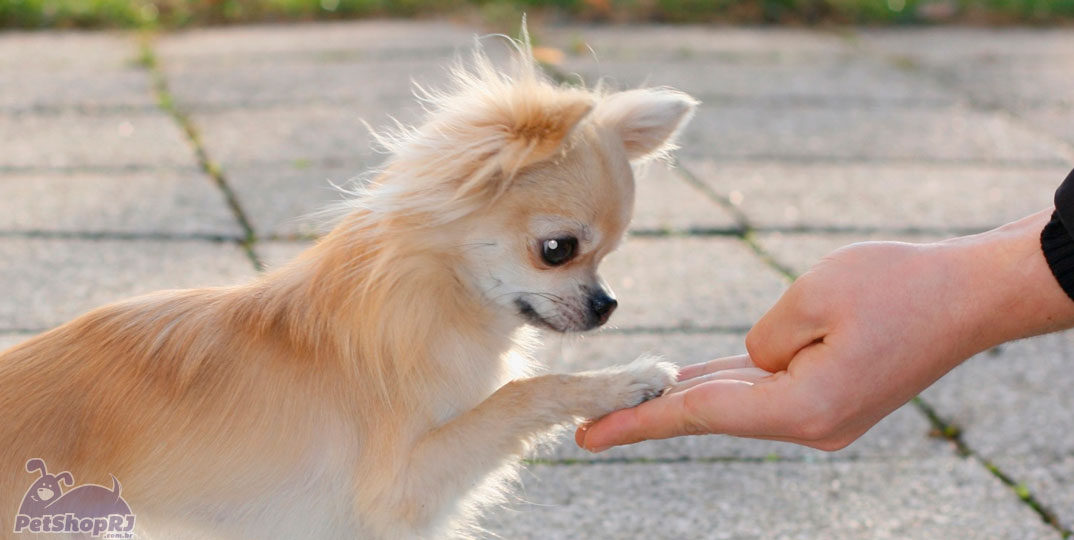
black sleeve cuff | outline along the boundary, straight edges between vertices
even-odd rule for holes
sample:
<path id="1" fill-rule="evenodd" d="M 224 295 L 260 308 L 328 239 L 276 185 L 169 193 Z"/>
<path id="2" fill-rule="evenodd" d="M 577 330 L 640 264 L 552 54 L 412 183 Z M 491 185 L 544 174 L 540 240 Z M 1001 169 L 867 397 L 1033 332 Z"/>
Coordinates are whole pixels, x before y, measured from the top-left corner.
<path id="1" fill-rule="evenodd" d="M 1064 291 L 1070 298 L 1074 300 L 1074 241 L 1060 219 L 1058 212 L 1054 212 L 1049 222 L 1044 228 L 1041 235 L 1041 243 L 1044 254 L 1053 274 Z"/>
<path id="2" fill-rule="evenodd" d="M 1055 209 L 1049 222 L 1041 232 L 1041 246 L 1046 259 L 1053 274 L 1064 292 L 1074 301 L 1074 238 L 1067 224 L 1074 225 L 1074 171 L 1072 171 L 1056 192 L 1055 201 Z"/>

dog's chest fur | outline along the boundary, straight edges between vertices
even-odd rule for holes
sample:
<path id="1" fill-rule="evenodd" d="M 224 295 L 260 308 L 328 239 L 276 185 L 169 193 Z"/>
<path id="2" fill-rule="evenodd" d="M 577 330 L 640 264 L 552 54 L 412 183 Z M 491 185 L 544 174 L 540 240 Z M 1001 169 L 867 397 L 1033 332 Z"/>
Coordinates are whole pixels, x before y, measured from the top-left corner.
<path id="1" fill-rule="evenodd" d="M 493 329 L 482 339 L 452 334 L 443 337 L 430 360 L 438 365 L 441 376 L 434 391 L 428 393 L 425 407 L 436 425 L 441 425 L 462 413 L 475 407 L 508 381 L 529 375 L 535 366 L 529 352 L 535 331 L 527 327 L 515 329 L 506 325 L 503 329 Z"/>

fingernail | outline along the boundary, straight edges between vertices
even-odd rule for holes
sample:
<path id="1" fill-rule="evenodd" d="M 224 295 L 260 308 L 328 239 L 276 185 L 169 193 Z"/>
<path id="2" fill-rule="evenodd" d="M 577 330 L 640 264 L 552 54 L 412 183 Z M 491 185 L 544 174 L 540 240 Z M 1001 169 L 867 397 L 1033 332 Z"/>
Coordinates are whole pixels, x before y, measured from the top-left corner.
<path id="1" fill-rule="evenodd" d="M 596 454 L 596 453 L 600 453 L 610 448 L 612 446 L 603 446 L 601 447 L 597 447 L 588 449 L 590 452 Z"/>

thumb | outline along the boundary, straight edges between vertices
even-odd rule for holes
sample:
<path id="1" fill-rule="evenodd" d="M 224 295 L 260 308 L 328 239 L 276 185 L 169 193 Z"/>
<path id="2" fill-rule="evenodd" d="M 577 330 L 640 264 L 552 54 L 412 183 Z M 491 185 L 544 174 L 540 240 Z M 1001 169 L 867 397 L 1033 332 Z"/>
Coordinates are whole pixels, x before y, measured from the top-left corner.
<path id="1" fill-rule="evenodd" d="M 676 393 L 669 394 L 646 402 L 633 408 L 616 411 L 580 429 L 576 434 L 576 442 L 583 448 L 593 452 L 599 452 L 613 446 L 636 443 L 643 440 L 668 438 L 685 435 L 725 432 L 729 425 L 712 425 L 708 419 L 714 417 L 729 416 L 753 409 L 750 403 L 756 399 L 752 383 L 738 380 L 716 380 Z M 749 425 L 748 421 L 741 416 L 731 423 Z"/>
<path id="2" fill-rule="evenodd" d="M 784 371 L 796 353 L 825 336 L 823 311 L 812 307 L 806 285 L 800 277 L 780 298 L 773 307 L 758 320 L 745 337 L 745 344 L 749 357 L 755 366 L 770 372 Z"/>

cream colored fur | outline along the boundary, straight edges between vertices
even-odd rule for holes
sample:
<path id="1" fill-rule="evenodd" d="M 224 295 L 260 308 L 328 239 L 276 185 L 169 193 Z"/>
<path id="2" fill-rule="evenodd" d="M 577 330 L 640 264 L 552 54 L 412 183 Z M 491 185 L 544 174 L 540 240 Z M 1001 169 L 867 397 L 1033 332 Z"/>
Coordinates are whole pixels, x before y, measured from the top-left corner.
<path id="1" fill-rule="evenodd" d="M 36 478 L 23 468 L 29 458 L 42 458 L 53 471 L 70 470 L 78 484 L 120 482 L 145 538 L 354 539 L 437 538 L 465 535 L 481 507 L 498 501 L 521 456 L 554 427 L 638 404 L 674 381 L 675 367 L 650 359 L 587 373 L 532 376 L 528 349 L 536 337 L 517 309 L 524 298 L 550 327 L 563 331 L 581 330 L 586 304 L 582 292 L 602 285 L 596 267 L 625 234 L 633 204 L 632 163 L 665 153 L 696 102 L 671 90 L 637 90 L 616 94 L 554 86 L 540 76 L 525 46 L 513 72 L 497 72 L 479 51 L 470 67 L 456 69 L 453 89 L 424 96 L 429 112 L 424 124 L 380 139 L 393 155 L 350 206 L 349 213 L 333 231 L 292 262 L 249 283 L 223 288 L 164 291 L 104 306 L 0 354 L 0 538 L 12 537 L 12 520 L 26 487 Z M 579 236 L 578 256 L 563 266 L 549 267 L 540 261 L 540 237 L 566 232 Z"/>

